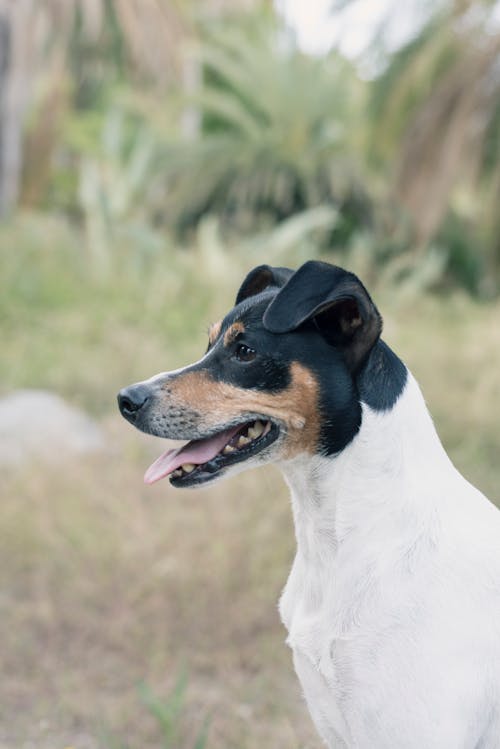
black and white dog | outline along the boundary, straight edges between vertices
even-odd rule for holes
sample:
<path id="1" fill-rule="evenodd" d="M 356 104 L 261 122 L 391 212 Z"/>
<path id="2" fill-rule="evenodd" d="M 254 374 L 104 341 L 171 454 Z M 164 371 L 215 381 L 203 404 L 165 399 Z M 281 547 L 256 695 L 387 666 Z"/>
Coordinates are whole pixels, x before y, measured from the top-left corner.
<path id="1" fill-rule="evenodd" d="M 441 445 L 418 386 L 407 368 L 380 338 L 382 319 L 359 278 L 331 264 L 309 261 L 296 270 L 258 266 L 244 279 L 233 309 L 210 330 L 208 351 L 199 361 L 183 369 L 164 373 L 120 391 L 119 403 L 122 414 L 139 429 L 160 437 L 190 440 L 183 448 L 166 452 L 146 471 L 145 482 L 152 483 L 168 475 L 174 487 L 200 486 L 258 464 L 277 461 L 290 487 L 297 540 L 297 554 L 279 608 L 310 713 L 327 747 L 339 749 L 500 749 L 500 512 L 456 471 Z"/>

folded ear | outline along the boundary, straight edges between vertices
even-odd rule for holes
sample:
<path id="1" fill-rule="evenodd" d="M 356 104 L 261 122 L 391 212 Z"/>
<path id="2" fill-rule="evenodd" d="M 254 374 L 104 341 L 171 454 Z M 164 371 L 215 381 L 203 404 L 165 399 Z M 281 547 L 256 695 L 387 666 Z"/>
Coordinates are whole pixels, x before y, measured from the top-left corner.
<path id="1" fill-rule="evenodd" d="M 382 329 L 382 318 L 363 285 L 355 275 L 336 266 L 316 261 L 308 261 L 295 272 L 273 300 L 265 312 L 263 320 L 265 328 L 274 333 L 285 333 L 294 330 L 307 321 L 312 320 L 316 327 L 329 342 L 342 348 L 349 368 L 352 372 L 359 368 L 378 339 Z"/>
<path id="2" fill-rule="evenodd" d="M 236 299 L 236 304 L 251 296 L 253 296 L 272 286 L 282 288 L 285 284 L 293 274 L 293 271 L 287 268 L 279 267 L 272 267 L 268 265 L 260 265 L 249 272 L 242 284 L 238 292 Z"/>

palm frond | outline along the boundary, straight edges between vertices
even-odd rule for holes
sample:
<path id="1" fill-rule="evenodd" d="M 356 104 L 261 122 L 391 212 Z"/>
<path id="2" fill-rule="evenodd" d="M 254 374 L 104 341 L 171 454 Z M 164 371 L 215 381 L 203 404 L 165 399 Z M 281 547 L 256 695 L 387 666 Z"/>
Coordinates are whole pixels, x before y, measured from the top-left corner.
<path id="1" fill-rule="evenodd" d="M 198 220 L 206 212 L 217 212 L 230 224 L 283 218 L 328 201 L 338 206 L 350 201 L 351 194 L 362 188 L 354 170 L 352 113 L 360 103 L 362 85 L 349 65 L 336 56 L 320 61 L 302 54 L 294 43 L 271 24 L 264 23 L 260 26 L 250 25 L 250 33 L 238 26 L 224 24 L 223 33 L 211 28 L 199 56 L 205 72 L 203 87 L 195 100 L 201 111 L 204 126 L 200 141 L 187 144 L 173 144 L 167 159 L 169 175 L 169 201 L 172 218 L 184 225 Z"/>
<path id="2" fill-rule="evenodd" d="M 498 242 L 491 227 L 497 227 L 498 184 L 495 177 L 500 169 L 500 30 L 494 16 L 498 11 L 498 0 L 449 1 L 444 3 L 414 40 L 393 57 L 387 69 L 373 88 L 372 113 L 376 122 L 373 141 L 379 164 L 392 163 L 394 194 L 412 218 L 416 241 L 423 247 L 434 237 L 451 235 L 448 228 L 450 215 L 462 225 L 476 222 L 476 251 L 491 257 L 498 252 Z"/>

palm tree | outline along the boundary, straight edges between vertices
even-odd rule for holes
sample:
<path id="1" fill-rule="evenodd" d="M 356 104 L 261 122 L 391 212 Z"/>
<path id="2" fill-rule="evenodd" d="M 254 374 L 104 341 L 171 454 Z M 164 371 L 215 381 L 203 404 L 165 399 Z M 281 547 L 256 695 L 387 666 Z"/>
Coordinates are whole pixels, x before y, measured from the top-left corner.
<path id="1" fill-rule="evenodd" d="M 199 57 L 204 70 L 203 85 L 196 99 L 203 118 L 203 129 L 196 143 L 172 143 L 166 166 L 169 188 L 170 218 L 181 228 L 190 226 L 207 212 L 217 213 L 228 225 L 247 228 L 260 220 L 274 221 L 283 219 L 299 211 L 326 203 L 338 207 L 344 231 L 350 232 L 349 222 L 358 223 L 368 212 L 366 195 L 356 162 L 357 129 L 353 127 L 363 96 L 363 87 L 351 65 L 335 54 L 321 61 L 303 54 L 272 17 L 258 16 L 244 22 L 209 28 Z"/>
<path id="2" fill-rule="evenodd" d="M 129 80 L 146 81 L 148 85 L 161 90 L 173 82 L 195 81 L 184 56 L 184 50 L 196 35 L 199 4 L 193 0 L 48 0 L 0 0 L 0 217 L 14 208 L 18 199 L 23 158 L 23 130 L 27 112 L 33 104 L 34 92 L 41 78 L 45 80 L 49 100 L 54 91 L 62 88 L 71 68 L 67 60 L 81 49 L 91 48 L 90 58 L 100 59 L 104 67 L 118 67 L 125 61 Z M 204 3 L 205 13 L 217 13 L 255 6 L 261 0 L 211 0 Z M 52 107 L 45 113 L 53 119 L 57 116 L 57 107 Z"/>
<path id="3" fill-rule="evenodd" d="M 22 158 L 22 127 L 29 100 L 31 87 L 30 74 L 36 54 L 34 46 L 30 44 L 30 34 L 40 32 L 36 23 L 30 30 L 29 21 L 35 9 L 36 0 L 19 0 L 15 4 L 5 0 L 0 0 L 0 217 L 6 215 L 15 204 L 18 198 Z"/>
<path id="4" fill-rule="evenodd" d="M 482 248 L 489 267 L 500 262 L 500 224 L 498 208 L 500 191 L 500 4 L 491 0 L 454 0 L 440 5 L 417 36 L 391 59 L 387 68 L 374 85 L 372 113 L 376 123 L 373 133 L 373 148 L 383 163 L 392 157 L 394 192 L 413 220 L 417 243 L 423 245 L 442 231 L 451 212 L 459 219 L 473 227 L 477 248 Z"/>

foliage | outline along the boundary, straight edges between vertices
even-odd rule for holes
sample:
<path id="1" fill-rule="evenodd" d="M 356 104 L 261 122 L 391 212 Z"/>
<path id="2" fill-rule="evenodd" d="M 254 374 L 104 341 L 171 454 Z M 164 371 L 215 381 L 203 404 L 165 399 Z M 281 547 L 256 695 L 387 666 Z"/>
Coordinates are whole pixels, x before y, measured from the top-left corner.
<path id="1" fill-rule="evenodd" d="M 165 701 L 161 699 L 145 684 L 140 685 L 139 692 L 142 701 L 149 711 L 157 721 L 161 731 L 162 743 L 162 749 L 178 749 L 180 740 L 181 720 L 187 685 L 187 679 L 185 674 L 181 674 L 170 695 Z M 207 720 L 195 739 L 192 749 L 204 749 L 207 741 Z"/>
<path id="2" fill-rule="evenodd" d="M 187 749 L 189 742 L 189 749 L 206 749 L 208 736 L 208 719 L 204 720 L 202 727 L 194 738 L 188 742 L 187 736 L 191 736 L 193 731 L 186 732 L 186 725 L 183 714 L 185 707 L 186 700 L 187 678 L 185 673 L 180 674 L 170 694 L 164 698 L 159 697 L 144 681 L 138 687 L 138 694 L 147 711 L 154 719 L 160 734 L 159 739 L 161 743 L 157 745 L 159 749 Z M 123 743 L 120 739 L 115 739 L 108 736 L 105 740 L 109 749 L 133 749 L 128 742 Z"/>
<path id="3" fill-rule="evenodd" d="M 349 235 L 353 225 L 366 224 L 370 213 L 370 202 L 362 181 L 355 153 L 357 131 L 352 128 L 362 99 L 362 85 L 347 62 L 334 54 L 324 61 L 303 55 L 292 40 L 273 24 L 266 22 L 245 27 L 233 24 L 209 30 L 200 54 L 204 75 L 203 86 L 194 101 L 202 112 L 203 126 L 198 140 L 172 144 L 166 165 L 169 188 L 169 204 L 171 220 L 182 229 L 197 223 L 206 212 L 217 213 L 225 224 L 247 229 L 261 222 L 276 222 L 311 207 L 329 203 L 339 210 L 339 221 L 336 228 L 337 236 Z"/>
<path id="4" fill-rule="evenodd" d="M 301 52 L 268 2 L 213 4 L 234 11 L 226 20 L 188 0 L 159 0 L 143 9 L 125 0 L 73 0 L 61 6 L 59 0 L 31 4 L 31 23 L 16 25 L 21 47 L 33 49 L 29 57 L 17 56 L 24 69 L 12 72 L 34 83 L 24 94 L 29 104 L 24 153 L 22 203 L 31 209 L 63 214 L 85 229 L 84 258 L 97 279 L 134 271 L 159 259 L 174 233 L 183 240 L 212 215 L 225 235 L 249 244 L 296 216 L 301 227 L 306 217 L 332 211 L 329 229 L 315 232 L 310 251 L 335 250 L 347 264 L 361 246 L 375 275 L 388 273 L 396 284 L 421 273 L 417 266 L 429 262 L 433 272 L 423 272 L 426 288 L 459 285 L 484 298 L 497 293 L 500 275 L 500 220 L 497 208 L 500 192 L 500 113 L 498 0 L 441 0 L 421 12 L 427 20 L 403 48 L 390 53 L 369 81 L 362 81 L 354 65 L 335 52 L 317 59 Z M 261 12 L 242 13 L 252 6 Z M 293 224 L 284 224 L 284 237 Z"/>
<path id="5" fill-rule="evenodd" d="M 101 278 L 117 272 L 136 272 L 138 267 L 153 260 L 158 255 L 165 240 L 155 229 L 148 214 L 148 194 L 154 187 L 156 145 L 150 133 L 145 127 L 138 124 L 131 130 L 123 112 L 117 109 L 109 111 L 103 124 L 98 154 L 82 156 L 80 163 L 78 196 L 84 222 L 90 266 L 95 275 Z"/>
<path id="6" fill-rule="evenodd" d="M 449 246 L 450 270 L 457 281 L 476 293 L 491 294 L 494 290 L 494 274 L 500 270 L 499 219 L 497 207 L 500 196 L 500 81 L 498 75 L 500 52 L 499 4 L 490 0 L 469 0 L 460 3 L 449 0 L 440 4 L 420 33 L 390 59 L 387 68 L 372 86 L 373 147 L 383 164 L 392 163 L 394 194 L 411 217 L 417 243 L 427 243 L 436 239 Z"/>

